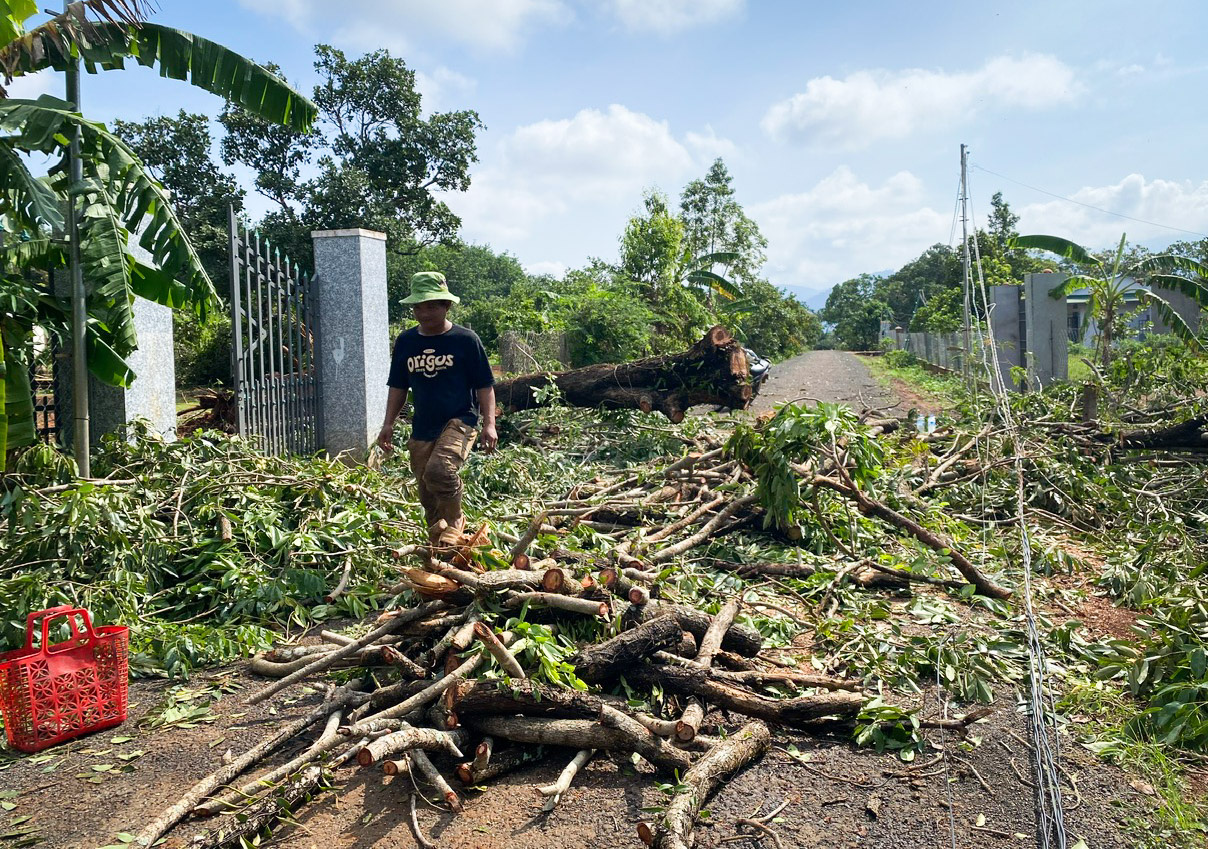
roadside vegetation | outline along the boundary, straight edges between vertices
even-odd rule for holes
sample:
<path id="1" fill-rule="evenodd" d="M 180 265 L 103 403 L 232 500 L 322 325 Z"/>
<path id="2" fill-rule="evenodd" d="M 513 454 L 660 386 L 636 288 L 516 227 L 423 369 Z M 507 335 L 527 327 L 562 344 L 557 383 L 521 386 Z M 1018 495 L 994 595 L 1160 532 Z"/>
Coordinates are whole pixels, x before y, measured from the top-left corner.
<path id="1" fill-rule="evenodd" d="M 952 401 L 934 433 L 918 434 L 909 422 L 862 420 L 843 406 L 785 407 L 768 420 L 694 416 L 675 426 L 655 414 L 595 412 L 552 405 L 506 418 L 501 452 L 471 459 L 466 492 L 472 521 L 487 521 L 497 546 L 520 537 L 547 505 L 622 481 L 656 490 L 667 466 L 716 445 L 749 471 L 726 489 L 728 499 L 756 499 L 748 519 L 658 562 L 662 597 L 710 610 L 737 593 L 746 603 L 738 621 L 757 630 L 786 663 L 861 681 L 867 701 L 850 730 L 856 740 L 912 759 L 928 747 L 917 720 L 934 714 L 937 697 L 953 705 L 1011 710 L 1027 669 L 1026 633 L 1019 600 L 1021 551 L 1013 513 L 1012 441 L 985 395 L 969 397 L 950 378 L 925 377 L 901 356 L 886 359 L 883 371 Z M 312 624 L 414 600 L 390 586 L 399 564 L 394 554 L 422 537 L 403 466 L 392 460 L 380 472 L 328 462 L 267 459 L 240 441 L 204 433 L 168 446 L 142 433 L 131 443 L 112 439 L 96 462 L 108 482 L 74 483 L 65 460 L 47 449 L 26 452 L 0 503 L 0 527 L 10 565 L 0 579 L 2 609 L 18 611 L 66 601 L 85 603 L 102 619 L 133 624 L 137 673 L 182 675 L 199 666 L 228 662 Z M 1201 782 L 1208 742 L 1208 603 L 1203 572 L 1208 561 L 1208 487 L 1194 453 L 1124 449 L 1121 436 L 1208 414 L 1208 365 L 1177 344 L 1132 350 L 1104 372 L 1105 414 L 1091 426 L 1081 421 L 1077 387 L 1066 385 L 1012 398 L 1024 442 L 1026 506 L 1040 626 L 1062 725 L 1087 749 L 1126 768 L 1157 803 L 1151 817 L 1131 822 L 1139 846 L 1202 846 L 1206 814 Z M 674 506 L 654 505 L 628 512 L 601 499 L 602 518 L 559 519 L 533 543 L 608 563 L 619 546 L 679 516 Z M 852 491 L 820 482 L 802 469 L 831 462 L 830 475 L 949 541 L 950 550 L 859 508 Z M 1008 600 L 980 593 L 955 570 L 958 552 L 988 579 L 1013 591 Z M 554 680 L 572 647 L 554 642 L 549 659 Z M 351 579 L 334 603 L 324 600 L 347 569 Z M 19 621 L 2 623 L 7 647 L 19 637 Z M 800 691 L 778 684 L 767 691 L 782 699 Z M 656 558 L 669 539 L 636 553 Z M 506 556 L 485 551 L 486 566 Z"/>

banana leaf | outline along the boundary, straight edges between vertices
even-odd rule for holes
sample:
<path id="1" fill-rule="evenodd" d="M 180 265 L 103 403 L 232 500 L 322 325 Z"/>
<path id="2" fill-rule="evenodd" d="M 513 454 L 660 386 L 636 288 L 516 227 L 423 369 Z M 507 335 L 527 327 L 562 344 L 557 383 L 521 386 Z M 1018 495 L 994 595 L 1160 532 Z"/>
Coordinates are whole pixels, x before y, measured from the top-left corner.
<path id="1" fill-rule="evenodd" d="M 144 22 L 134 26 L 118 22 L 93 22 L 67 12 L 0 47 L 0 67 L 10 76 L 20 76 L 48 68 L 65 71 L 78 55 L 88 73 L 123 68 L 127 59 L 133 58 L 142 66 L 157 67 L 161 76 L 187 82 L 237 104 L 263 119 L 285 125 L 299 132 L 308 132 L 317 116 L 317 107 L 276 75 L 248 59 L 212 41 L 180 30 Z"/>
<path id="2" fill-rule="evenodd" d="M 21 359 L 18 352 L 22 346 L 13 345 L 0 334 L 0 369 L 4 373 L 0 384 L 0 461 L 2 466 L 6 451 L 31 444 L 36 440 L 32 391 L 27 364 Z"/>

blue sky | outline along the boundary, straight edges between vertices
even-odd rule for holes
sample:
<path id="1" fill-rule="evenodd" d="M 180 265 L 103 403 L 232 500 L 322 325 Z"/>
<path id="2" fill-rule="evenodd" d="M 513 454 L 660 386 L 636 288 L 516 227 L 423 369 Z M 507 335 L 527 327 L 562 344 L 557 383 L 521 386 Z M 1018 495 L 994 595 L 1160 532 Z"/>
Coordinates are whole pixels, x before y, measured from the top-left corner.
<path id="1" fill-rule="evenodd" d="M 596 256 L 612 260 L 626 219 L 640 208 L 643 189 L 656 187 L 675 197 L 720 154 L 731 170 L 739 199 L 769 239 L 767 278 L 806 294 L 859 274 L 894 269 L 935 243 L 952 241 L 961 142 L 969 144 L 974 220 L 984 221 L 992 192 L 1001 191 L 1021 218 L 1021 232 L 1055 232 L 1095 249 L 1114 244 L 1122 232 L 1153 247 L 1208 232 L 1208 113 L 1202 104 L 1208 73 L 1202 42 L 1208 10 L 1203 2 L 1028 2 L 965 4 L 934 2 L 707 0 L 160 0 L 156 22 L 197 32 L 259 60 L 272 60 L 305 92 L 314 84 L 313 44 L 330 43 L 352 54 L 388 48 L 418 72 L 426 109 L 477 109 L 485 123 L 470 191 L 446 199 L 464 220 L 463 237 L 515 255 L 529 270 L 558 273 Z M 217 114 L 216 99 L 137 69 L 84 79 L 84 112 L 101 120 L 175 113 L 179 108 Z M 16 89 L 15 95 L 60 90 L 60 80 L 33 80 Z M 267 210 L 269 201 L 252 200 L 253 211 Z"/>

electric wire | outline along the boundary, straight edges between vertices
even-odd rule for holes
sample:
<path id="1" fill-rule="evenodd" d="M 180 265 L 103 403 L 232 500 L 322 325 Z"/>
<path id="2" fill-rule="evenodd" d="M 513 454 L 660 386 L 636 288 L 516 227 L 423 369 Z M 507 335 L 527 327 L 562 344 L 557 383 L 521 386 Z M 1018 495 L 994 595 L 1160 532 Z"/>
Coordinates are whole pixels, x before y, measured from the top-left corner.
<path id="1" fill-rule="evenodd" d="M 1057 194 L 1020 181 L 978 165 L 972 165 L 975 169 L 1028 189 L 1054 198 L 1108 215 L 1135 222 L 1175 232 L 1196 236 L 1200 238 L 1208 238 L 1208 234 L 1197 232 L 1123 214 Z"/>
<path id="2" fill-rule="evenodd" d="M 1028 685 L 1029 727 L 1032 744 L 1032 760 L 1035 782 L 1035 803 L 1037 826 L 1037 844 L 1040 849 L 1067 849 L 1068 841 L 1065 826 L 1059 766 L 1060 744 L 1056 731 L 1055 710 L 1051 689 L 1046 682 L 1047 661 L 1032 601 L 1032 544 L 1026 521 L 1024 478 L 1025 472 L 1020 426 L 1012 411 L 1007 387 L 1003 379 L 992 322 L 992 307 L 985 282 L 978 243 L 974 237 L 973 246 L 976 263 L 978 286 L 985 322 L 976 322 L 983 362 L 998 409 L 1011 440 L 1015 475 L 1016 516 L 1020 532 L 1024 609 L 1028 638 L 1029 672 Z M 963 191 L 969 192 L 967 178 Z"/>

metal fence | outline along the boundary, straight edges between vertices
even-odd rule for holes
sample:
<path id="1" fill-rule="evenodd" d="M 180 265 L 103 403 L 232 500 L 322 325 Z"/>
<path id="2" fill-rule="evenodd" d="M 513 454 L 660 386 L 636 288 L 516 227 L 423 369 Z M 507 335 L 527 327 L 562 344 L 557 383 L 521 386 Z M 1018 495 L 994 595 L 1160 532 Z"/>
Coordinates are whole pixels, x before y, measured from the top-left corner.
<path id="1" fill-rule="evenodd" d="M 33 355 L 29 364 L 29 376 L 33 399 L 34 421 L 35 432 L 38 440 L 52 444 L 61 444 L 63 424 L 60 413 L 60 388 L 64 373 L 61 360 L 62 343 L 57 334 L 36 327 Z"/>
<path id="2" fill-rule="evenodd" d="M 568 367 L 570 362 L 566 333 L 556 332 L 543 333 L 528 331 L 507 331 L 499 335 L 498 343 L 502 370 L 508 373 L 530 373 L 547 370 Z"/>
<path id="3" fill-rule="evenodd" d="M 322 445 L 319 412 L 319 359 L 316 355 L 317 312 L 309 276 L 258 233 L 240 225 L 232 208 L 229 214 L 229 233 L 231 249 L 231 297 L 234 381 L 241 436 L 259 436 L 266 450 L 275 454 L 312 454 Z"/>

